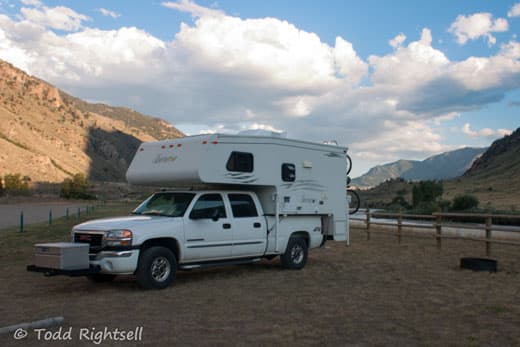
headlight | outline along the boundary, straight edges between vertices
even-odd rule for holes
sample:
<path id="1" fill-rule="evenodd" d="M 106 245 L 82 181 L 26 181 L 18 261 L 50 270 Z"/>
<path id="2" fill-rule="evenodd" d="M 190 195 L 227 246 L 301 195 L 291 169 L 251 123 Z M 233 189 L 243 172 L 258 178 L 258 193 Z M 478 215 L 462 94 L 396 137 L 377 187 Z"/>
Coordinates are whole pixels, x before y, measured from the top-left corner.
<path id="1" fill-rule="evenodd" d="M 132 243 L 132 236 L 133 236 L 131 231 L 126 229 L 121 229 L 123 230 L 113 230 L 106 232 L 105 237 L 105 245 L 108 246 L 130 246 Z"/>

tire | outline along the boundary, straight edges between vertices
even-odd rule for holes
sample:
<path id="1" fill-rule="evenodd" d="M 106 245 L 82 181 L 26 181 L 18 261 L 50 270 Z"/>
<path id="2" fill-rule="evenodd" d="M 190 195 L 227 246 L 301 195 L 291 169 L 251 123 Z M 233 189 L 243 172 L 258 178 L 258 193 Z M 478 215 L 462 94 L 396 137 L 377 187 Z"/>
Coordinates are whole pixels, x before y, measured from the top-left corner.
<path id="1" fill-rule="evenodd" d="M 175 278 L 177 269 L 177 262 L 174 254 L 168 248 L 162 247 L 151 247 L 141 252 L 136 273 L 137 281 L 143 288 L 150 289 L 162 289 L 166 288 L 172 284 Z"/>
<path id="2" fill-rule="evenodd" d="M 350 156 L 348 155 L 346 155 L 347 168 L 346 175 L 348 176 L 351 171 L 352 167 L 352 160 Z"/>
<path id="3" fill-rule="evenodd" d="M 350 215 L 354 214 L 359 210 L 360 206 L 360 199 L 358 194 L 355 190 L 349 189 L 347 189 L 347 195 L 350 196 L 349 213 Z"/>
<path id="4" fill-rule="evenodd" d="M 308 254 L 308 248 L 307 243 L 304 238 L 298 237 L 290 237 L 285 253 L 281 257 L 281 264 L 283 268 L 297 270 L 302 269 L 306 265 Z"/>
<path id="5" fill-rule="evenodd" d="M 95 274 L 87 276 L 88 279 L 93 282 L 100 283 L 105 283 L 113 281 L 115 279 L 116 275 L 112 274 L 108 274 L 99 273 Z"/>

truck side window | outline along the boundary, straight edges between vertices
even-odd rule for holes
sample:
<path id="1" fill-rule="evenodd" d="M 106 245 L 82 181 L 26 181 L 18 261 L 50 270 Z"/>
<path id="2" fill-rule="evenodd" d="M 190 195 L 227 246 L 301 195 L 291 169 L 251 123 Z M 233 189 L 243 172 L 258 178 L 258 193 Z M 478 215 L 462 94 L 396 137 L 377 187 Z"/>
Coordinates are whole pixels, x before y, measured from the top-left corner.
<path id="1" fill-rule="evenodd" d="M 195 204 L 190 214 L 190 218 L 197 219 L 213 218 L 217 212 L 218 214 L 218 218 L 226 218 L 226 213 L 224 203 L 221 194 L 205 194 L 200 197 Z"/>
<path id="2" fill-rule="evenodd" d="M 285 163 L 283 164 L 282 165 L 282 180 L 286 182 L 294 182 L 295 180 L 296 175 L 295 168 L 295 164 Z"/>
<path id="3" fill-rule="evenodd" d="M 226 167 L 227 171 L 244 172 L 252 172 L 254 167 L 253 153 L 239 152 L 233 151 L 230 156 L 227 162 Z"/>
<path id="4" fill-rule="evenodd" d="M 251 196 L 247 194 L 228 194 L 232 210 L 233 215 L 235 218 L 252 217 L 257 217 L 258 215 L 255 204 Z"/>

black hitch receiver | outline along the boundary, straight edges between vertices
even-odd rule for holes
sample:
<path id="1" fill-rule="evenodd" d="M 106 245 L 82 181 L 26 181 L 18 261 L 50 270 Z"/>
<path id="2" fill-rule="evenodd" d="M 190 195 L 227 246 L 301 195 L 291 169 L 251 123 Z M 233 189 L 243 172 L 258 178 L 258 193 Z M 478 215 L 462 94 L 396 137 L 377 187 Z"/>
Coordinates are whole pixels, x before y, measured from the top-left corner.
<path id="1" fill-rule="evenodd" d="M 101 270 L 99 266 L 91 266 L 87 269 L 67 270 L 42 267 L 34 265 L 28 265 L 26 269 L 31 272 L 37 272 L 42 273 L 46 276 L 54 276 L 63 275 L 73 277 L 93 275 L 99 273 Z"/>

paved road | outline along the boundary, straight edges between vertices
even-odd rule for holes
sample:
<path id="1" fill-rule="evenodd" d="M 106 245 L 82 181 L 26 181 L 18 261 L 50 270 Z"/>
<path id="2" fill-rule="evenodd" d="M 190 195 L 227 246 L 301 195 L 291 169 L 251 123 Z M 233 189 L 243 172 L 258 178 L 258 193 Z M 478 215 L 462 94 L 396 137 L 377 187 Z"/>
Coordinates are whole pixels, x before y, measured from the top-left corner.
<path id="1" fill-rule="evenodd" d="M 24 217 L 24 224 L 27 225 L 35 223 L 48 221 L 49 215 L 49 211 L 52 210 L 53 218 L 61 217 L 66 215 L 66 209 L 69 208 L 69 213 L 72 215 L 76 214 L 79 206 L 83 214 L 87 203 L 65 202 L 47 202 L 45 203 L 30 203 L 8 204 L 0 204 L 0 229 L 19 225 L 20 221 L 20 215 L 23 210 Z"/>

